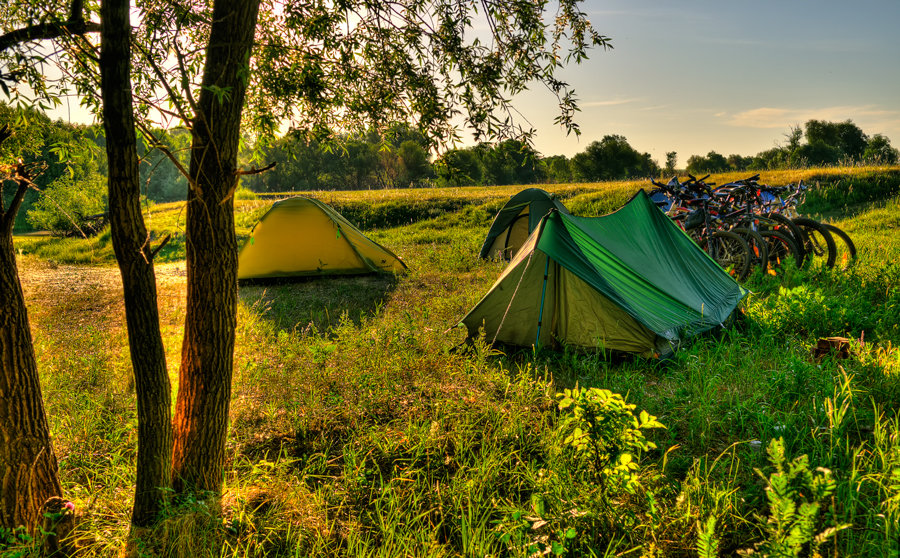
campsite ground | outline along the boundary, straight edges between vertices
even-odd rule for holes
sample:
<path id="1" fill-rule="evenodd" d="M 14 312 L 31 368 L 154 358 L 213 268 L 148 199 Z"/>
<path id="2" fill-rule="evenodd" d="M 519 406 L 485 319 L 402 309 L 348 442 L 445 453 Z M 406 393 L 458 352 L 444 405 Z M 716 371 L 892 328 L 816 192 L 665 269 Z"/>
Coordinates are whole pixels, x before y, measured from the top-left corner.
<path id="1" fill-rule="evenodd" d="M 223 523 L 188 504 L 175 510 L 154 539 L 180 555 L 204 555 L 213 540 L 224 540 L 227 556 L 377 556 L 532 555 L 536 550 L 568 555 L 725 556 L 750 547 L 769 555 L 897 556 L 900 507 L 900 199 L 860 200 L 836 190 L 897 183 L 898 170 L 822 170 L 822 192 L 809 205 L 851 233 L 861 253 L 858 264 L 846 272 L 815 267 L 751 277 L 738 323 L 720 335 L 696 339 L 665 363 L 571 351 L 499 351 L 478 343 L 466 349 L 455 323 L 487 290 L 503 266 L 475 257 L 493 214 L 515 189 L 459 189 L 413 198 L 418 192 L 342 193 L 323 199 L 406 260 L 411 272 L 396 278 L 360 277 L 242 286 Z M 77 532 L 85 555 L 109 556 L 124 545 L 133 485 L 136 425 L 119 282 L 107 235 L 91 241 L 16 238 L 47 405 L 66 495 L 75 501 L 82 519 Z M 183 239 L 177 237 L 180 207 L 152 208 L 154 233 L 176 232 L 158 268 L 161 319 L 174 389 L 184 308 Z M 575 214 L 591 215 L 617 208 L 642 182 L 553 187 Z M 813 359 L 810 351 L 817 338 L 832 335 L 852 337 L 850 359 Z M 581 452 L 571 448 L 576 406 L 602 430 Z M 580 401 L 561 409 L 557 393 L 577 387 L 610 389 Z M 239 233 L 245 235 L 266 204 L 250 200 L 240 205 Z M 763 176 L 770 184 L 798 180 L 796 172 Z"/>

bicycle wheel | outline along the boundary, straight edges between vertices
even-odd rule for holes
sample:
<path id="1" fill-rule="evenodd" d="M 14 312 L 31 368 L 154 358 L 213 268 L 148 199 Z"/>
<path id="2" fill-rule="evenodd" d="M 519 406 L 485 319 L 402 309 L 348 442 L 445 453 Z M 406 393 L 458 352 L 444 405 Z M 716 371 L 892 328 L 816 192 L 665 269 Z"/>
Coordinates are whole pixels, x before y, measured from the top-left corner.
<path id="1" fill-rule="evenodd" d="M 749 273 L 751 259 L 749 246 L 746 240 L 737 234 L 729 231 L 717 231 L 706 238 L 704 245 L 707 252 L 724 270 L 737 280 L 744 280 Z"/>
<path id="2" fill-rule="evenodd" d="M 793 258 L 798 267 L 802 263 L 802 259 L 799 255 L 799 251 L 796 244 L 791 237 L 787 234 L 777 230 L 765 230 L 760 232 L 761 236 L 766 239 L 768 251 L 769 270 L 778 270 L 788 259 Z"/>
<path id="3" fill-rule="evenodd" d="M 730 230 L 743 237 L 748 243 L 751 260 L 750 264 L 751 270 L 758 267 L 762 273 L 766 272 L 769 263 L 767 243 L 765 239 L 761 236 L 759 232 L 746 228 L 735 228 Z"/>
<path id="4" fill-rule="evenodd" d="M 774 212 L 770 212 L 764 215 L 768 219 L 773 223 L 768 224 L 770 228 L 788 235 L 793 241 L 798 251 L 795 256 L 798 267 L 802 266 L 805 257 L 804 242 L 803 243 L 804 236 L 802 230 L 789 218 L 779 213 Z"/>
<path id="5" fill-rule="evenodd" d="M 828 268 L 833 267 L 836 259 L 837 249 L 831 233 L 820 222 L 810 219 L 801 217 L 793 220 L 796 225 L 801 228 L 803 235 L 803 246 L 809 261 L 816 260 L 822 261 L 824 258 L 825 264 Z"/>
<path id="6" fill-rule="evenodd" d="M 848 269 L 855 261 L 857 253 L 855 245 L 848 234 L 836 226 L 826 223 L 821 223 L 832 235 L 835 243 L 837 252 L 836 259 L 836 263 L 842 271 Z"/>

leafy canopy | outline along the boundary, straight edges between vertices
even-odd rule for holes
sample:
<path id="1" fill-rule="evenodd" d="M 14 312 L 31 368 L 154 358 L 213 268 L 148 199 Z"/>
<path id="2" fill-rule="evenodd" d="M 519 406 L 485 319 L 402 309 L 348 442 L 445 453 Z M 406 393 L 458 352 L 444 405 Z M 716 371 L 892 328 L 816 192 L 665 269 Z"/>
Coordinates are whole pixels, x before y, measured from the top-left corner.
<path id="1" fill-rule="evenodd" d="M 560 113 L 556 121 L 577 134 L 575 93 L 555 75 L 566 62 L 582 62 L 591 46 L 611 47 L 608 38 L 597 33 L 579 7 L 579 0 L 387 0 L 354 0 L 324 1 L 262 0 L 253 53 L 242 73 L 249 85 L 243 128 L 269 140 L 288 125 L 318 138 L 376 127 L 381 131 L 391 122 L 409 121 L 433 141 L 445 145 L 457 139 L 461 124 L 473 129 L 477 139 L 530 135 L 515 122 L 511 99 L 537 82 L 546 86 L 558 101 Z M 192 124 L 200 84 L 211 20 L 212 1 L 138 0 L 133 15 L 135 33 L 133 82 L 140 127 L 147 134 L 154 125 Z M 29 42 L 0 53 L 0 72 L 31 85 L 37 96 L 51 101 L 73 87 L 99 115 L 96 61 L 99 37 L 61 35 L 50 48 L 36 49 Z M 67 20 L 69 5 L 62 2 L 35 4 L 26 0 L 14 0 L 2 8 L 2 33 L 33 22 Z M 47 86 L 46 71 L 35 71 L 43 60 L 56 60 L 62 71 L 62 89 Z M 98 21 L 96 2 L 84 4 L 86 20 Z M 222 102 L 229 102 L 229 90 L 213 91 Z"/>

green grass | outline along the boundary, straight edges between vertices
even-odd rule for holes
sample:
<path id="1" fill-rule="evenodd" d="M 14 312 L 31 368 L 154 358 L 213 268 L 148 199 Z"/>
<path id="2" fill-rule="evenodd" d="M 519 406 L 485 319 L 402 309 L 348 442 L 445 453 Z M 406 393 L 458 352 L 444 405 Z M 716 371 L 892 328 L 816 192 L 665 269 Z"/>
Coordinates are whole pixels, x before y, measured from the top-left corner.
<path id="1" fill-rule="evenodd" d="M 516 188 L 443 190 L 334 193 L 322 198 L 340 208 L 369 206 L 372 237 L 403 257 L 411 271 L 394 279 L 363 277 L 242 286 L 223 518 L 214 517 L 197 505 L 184 504 L 144 541 L 146 548 L 168 547 L 170 556 L 528 556 L 545 551 L 571 556 L 695 556 L 716 547 L 722 557 L 751 547 L 766 555 L 810 555 L 818 534 L 822 556 L 897 556 L 900 518 L 900 303 L 900 199 L 895 197 L 852 207 L 829 205 L 822 211 L 854 237 L 860 260 L 851 270 L 793 269 L 777 277 L 755 275 L 746 283 L 751 292 L 733 329 L 695 339 L 664 363 L 574 351 L 494 350 L 479 342 L 467 348 L 456 322 L 486 292 L 503 267 L 475 257 L 494 213 Z M 90 241 L 16 238 L 49 415 L 66 495 L 75 501 L 81 517 L 77 533 L 84 556 L 110 556 L 125 546 L 133 484 L 136 434 L 134 399 L 120 299 L 107 238 Z M 589 459 L 566 442 L 571 409 L 559 409 L 557 393 L 575 387 L 610 389 L 666 426 L 644 432 L 655 447 L 633 450 L 634 468 L 615 472 L 596 455 Z M 164 270 L 160 284 L 160 310 L 173 385 L 176 381 L 184 305 L 182 276 Z M 574 213 L 597 214 L 621 205 L 641 182 L 556 187 Z M 851 358 L 812 360 L 811 350 L 818 336 L 852 336 Z M 154 208 L 151 221 L 156 238 L 179 234 L 184 212 L 174 205 Z M 245 236 L 268 202 L 239 201 L 238 232 Z M 786 455 L 781 462 L 766 450 L 780 438 Z M 398 207 L 417 194 L 426 194 L 405 214 Z M 604 417 L 620 416 L 614 405 L 594 410 Z M 176 241 L 167 258 L 178 263 L 182 249 Z M 791 531 L 802 511 L 809 528 Z M 765 181 L 798 179 L 787 171 Z M 68 281 L 51 282 L 63 271 L 74 274 Z"/>

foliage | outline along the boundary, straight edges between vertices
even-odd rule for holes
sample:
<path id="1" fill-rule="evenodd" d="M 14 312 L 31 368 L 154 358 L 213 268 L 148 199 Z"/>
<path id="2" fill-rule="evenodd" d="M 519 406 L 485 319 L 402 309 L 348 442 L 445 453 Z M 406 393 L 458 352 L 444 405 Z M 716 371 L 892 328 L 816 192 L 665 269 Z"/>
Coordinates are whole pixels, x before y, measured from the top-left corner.
<path id="1" fill-rule="evenodd" d="M 538 161 L 538 153 L 529 145 L 521 140 L 509 139 L 494 145 L 481 144 L 477 147 L 484 170 L 483 175 L 483 183 L 493 185 L 516 184 L 529 184 L 542 182 L 544 178 L 541 166 Z"/>
<path id="2" fill-rule="evenodd" d="M 687 172 L 699 175 L 702 174 L 723 172 L 730 169 L 728 161 L 724 156 L 714 151 L 710 151 L 705 157 L 694 155 L 688 158 L 687 165 Z"/>
<path id="3" fill-rule="evenodd" d="M 789 461 L 786 457 L 783 438 L 770 441 L 767 452 L 774 471 L 767 477 L 758 472 L 766 482 L 766 495 L 769 506 L 769 518 L 765 523 L 766 539 L 755 546 L 754 551 L 748 553 L 774 558 L 784 558 L 804 556 L 818 556 L 820 547 L 840 531 L 847 528 L 850 524 L 839 524 L 817 532 L 820 515 L 836 490 L 836 484 L 829 470 L 824 468 L 810 469 L 809 460 L 806 454 Z"/>
<path id="4" fill-rule="evenodd" d="M 476 152 L 471 149 L 450 149 L 435 163 L 435 172 L 439 180 L 439 185 L 454 186 L 464 186 L 482 184 L 483 167 Z"/>
<path id="5" fill-rule="evenodd" d="M 95 226 L 98 222 L 105 223 L 105 219 L 97 219 L 96 215 L 107 212 L 107 195 L 106 182 L 99 174 L 89 178 L 84 178 L 77 182 L 67 177 L 61 177 L 44 188 L 40 197 L 27 212 L 27 218 L 30 225 L 36 229 L 49 231 L 57 236 L 90 236 L 100 231 Z"/>
<path id="6" fill-rule="evenodd" d="M 795 126 L 787 135 L 785 144 L 759 153 L 754 156 L 729 155 L 727 158 L 711 150 L 706 156 L 692 155 L 687 162 L 687 172 L 696 174 L 735 171 L 797 168 L 856 163 L 891 165 L 896 163 L 900 154 L 882 134 L 867 135 L 850 120 L 839 123 L 811 120 L 805 124 L 805 130 Z"/>
<path id="7" fill-rule="evenodd" d="M 29 230 L 30 226 L 26 220 L 26 215 L 39 196 L 39 191 L 54 183 L 68 181 L 74 186 L 81 181 L 94 182 L 106 175 L 105 156 L 98 153 L 96 128 L 65 123 L 61 121 L 52 121 L 42 113 L 32 108 L 14 107 L 0 102 L 0 125 L 7 123 L 14 129 L 14 135 L 0 149 L 0 162 L 11 162 L 20 158 L 32 171 L 35 188 L 28 191 L 22 207 L 17 215 L 15 231 Z M 4 202 L 9 194 L 3 189 Z M 64 207 L 62 211 L 70 211 Z"/>
<path id="8" fill-rule="evenodd" d="M 843 157 L 852 160 L 858 160 L 863 153 L 868 143 L 868 138 L 859 127 L 850 120 L 838 123 L 822 121 L 813 119 L 805 122 L 805 138 L 809 146 L 819 145 L 836 152 L 837 157 L 836 161 L 818 161 L 814 159 L 809 159 L 810 163 L 835 162 Z"/>
<path id="9" fill-rule="evenodd" d="M 648 153 L 640 153 L 630 146 L 625 138 L 619 135 L 606 135 L 599 141 L 594 141 L 582 152 L 574 156 L 571 161 L 573 175 L 575 180 L 591 182 L 603 180 L 608 180 L 656 176 L 659 172 L 659 168 Z"/>
<path id="10" fill-rule="evenodd" d="M 576 388 L 564 390 L 559 396 L 558 410 L 566 412 L 560 421 L 557 434 L 562 438 L 562 445 L 574 451 L 576 456 L 575 462 L 582 463 L 588 475 L 597 479 L 603 489 L 618 489 L 633 490 L 641 454 L 657 447 L 654 443 L 647 440 L 643 431 L 654 428 L 665 428 L 657 419 L 643 410 L 636 418 L 633 413 L 635 405 L 626 403 L 622 396 L 607 390 L 595 388 Z"/>
<path id="11" fill-rule="evenodd" d="M 456 136 L 453 117 L 460 106 L 467 125 L 475 130 L 478 140 L 522 134 L 511 117 L 509 99 L 537 81 L 547 84 L 560 103 L 559 122 L 571 130 L 578 130 L 573 120 L 574 98 L 565 84 L 553 75 L 566 63 L 582 61 L 591 46 L 608 46 L 609 39 L 595 32 L 575 0 L 566 0 L 558 5 L 556 17 L 547 17 L 545 4 L 496 4 L 482 14 L 451 2 L 428 3 L 407 0 L 395 2 L 300 6 L 279 2 L 263 3 L 257 28 L 254 52 L 248 73 L 247 130 L 262 139 L 273 139 L 284 121 L 310 139 L 321 140 L 326 134 L 363 133 L 373 125 L 380 133 L 396 122 L 410 122 L 428 137 L 449 144 Z M 138 107 L 142 114 L 162 105 L 157 85 L 163 76 L 170 82 L 164 101 L 171 103 L 165 117 L 175 114 L 185 121 L 190 109 L 190 92 L 197 90 L 204 52 L 191 46 L 205 42 L 209 14 L 198 6 L 192 14 L 168 3 L 142 3 L 141 43 L 161 47 L 151 52 L 142 52 L 135 67 L 145 79 L 135 82 L 136 92 L 144 102 Z M 466 31 L 483 22 L 488 23 L 499 52 L 486 46 L 482 39 Z M 298 49 L 297 45 L 316 45 L 316 50 Z M 186 71 L 184 82 L 177 74 Z M 81 91 L 90 93 L 85 83 Z"/>
<path id="12" fill-rule="evenodd" d="M 666 153 L 665 173 L 669 174 L 673 174 L 676 172 L 677 156 L 677 152 L 673 151 L 671 151 Z"/>
<path id="13" fill-rule="evenodd" d="M 874 164 L 893 165 L 897 163 L 900 156 L 900 151 L 892 147 L 888 138 L 880 134 L 873 134 L 869 139 L 861 158 Z"/>
<path id="14" fill-rule="evenodd" d="M 710 516 L 702 527 L 699 521 L 697 523 L 698 538 L 697 545 L 698 558 L 717 558 L 719 555 L 719 541 L 715 536 L 715 516 Z"/>
<path id="15" fill-rule="evenodd" d="M 562 155 L 554 155 L 556 156 L 545 157 L 542 162 L 546 168 L 548 178 L 551 183 L 571 183 L 574 179 L 571 167 L 568 159 Z"/>

